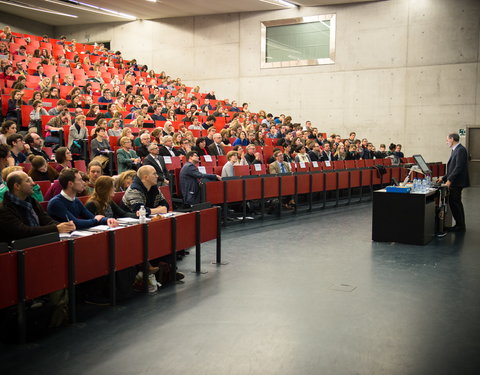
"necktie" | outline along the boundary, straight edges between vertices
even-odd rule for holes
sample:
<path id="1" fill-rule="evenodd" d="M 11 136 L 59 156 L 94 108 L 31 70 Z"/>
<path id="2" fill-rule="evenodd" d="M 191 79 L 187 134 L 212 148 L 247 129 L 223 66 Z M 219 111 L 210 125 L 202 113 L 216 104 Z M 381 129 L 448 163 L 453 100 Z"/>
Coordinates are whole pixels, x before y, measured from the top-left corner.
<path id="1" fill-rule="evenodd" d="M 218 155 L 223 155 L 222 151 L 219 145 L 217 144 Z"/>
<path id="2" fill-rule="evenodd" d="M 283 163 L 280 163 L 280 169 L 281 173 L 286 173 L 286 169 Z"/>

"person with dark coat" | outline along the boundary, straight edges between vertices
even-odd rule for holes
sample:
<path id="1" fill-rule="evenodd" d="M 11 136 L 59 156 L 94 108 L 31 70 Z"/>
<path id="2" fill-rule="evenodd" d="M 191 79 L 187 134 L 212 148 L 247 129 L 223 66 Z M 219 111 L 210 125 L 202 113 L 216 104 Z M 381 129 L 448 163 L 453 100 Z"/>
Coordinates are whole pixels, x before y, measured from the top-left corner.
<path id="1" fill-rule="evenodd" d="M 172 157 L 173 156 L 180 156 L 180 153 L 173 146 L 173 137 L 171 136 L 165 136 L 161 139 L 163 144 L 159 147 L 159 155 Z"/>
<path id="2" fill-rule="evenodd" d="M 169 185 L 169 173 L 166 166 L 164 159 L 159 153 L 159 148 L 157 144 L 150 144 L 148 147 L 149 154 L 145 157 L 143 161 L 143 165 L 149 165 L 156 169 L 155 170 L 158 176 L 157 185 L 160 186 Z"/>
<path id="3" fill-rule="evenodd" d="M 187 163 L 182 168 L 180 172 L 180 186 L 184 204 L 189 206 L 200 203 L 201 198 L 200 193 L 199 179 L 218 180 L 222 180 L 221 176 L 213 174 L 205 174 L 200 172 L 197 167 L 200 159 L 196 151 L 190 151 L 186 156 Z"/>
<path id="4" fill-rule="evenodd" d="M 447 229 L 451 231 L 462 232 L 466 231 L 464 208 L 461 199 L 461 195 L 463 188 L 470 186 L 468 170 L 468 153 L 465 147 L 459 143 L 459 134 L 453 133 L 448 135 L 447 139 L 447 143 L 452 150 L 451 155 L 447 164 L 447 174 L 441 178 L 442 180 L 450 190 L 449 199 L 449 203 L 451 211 L 456 223 L 453 227 Z"/>
<path id="5" fill-rule="evenodd" d="M 155 169 L 151 166 L 147 165 L 139 168 L 137 174 L 132 183 L 127 189 L 122 199 L 122 208 L 134 213 L 140 210 L 141 206 L 144 206 L 147 215 L 165 213 L 167 213 L 169 207 L 168 203 L 158 187 L 157 186 L 157 181 L 158 177 Z"/>
<path id="6" fill-rule="evenodd" d="M 17 171 L 9 174 L 6 182 L 9 191 L 5 194 L 3 203 L 0 207 L 0 236 L 3 241 L 10 241 L 53 232 L 66 233 L 75 230 L 75 226 L 72 221 L 61 223 L 57 222 L 47 215 L 38 202 L 32 198 L 34 183 L 30 177 L 22 171 Z"/>

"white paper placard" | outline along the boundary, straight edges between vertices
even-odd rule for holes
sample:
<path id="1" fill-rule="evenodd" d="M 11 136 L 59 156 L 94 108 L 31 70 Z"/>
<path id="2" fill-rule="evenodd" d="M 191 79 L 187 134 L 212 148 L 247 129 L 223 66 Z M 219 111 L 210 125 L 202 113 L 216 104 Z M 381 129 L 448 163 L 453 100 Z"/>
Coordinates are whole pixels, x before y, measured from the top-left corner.
<path id="1" fill-rule="evenodd" d="M 212 162 L 212 158 L 211 155 L 204 155 L 204 160 L 207 162 Z"/>
<path id="2" fill-rule="evenodd" d="M 172 164 L 171 156 L 164 156 L 163 159 L 164 157 L 165 164 Z"/>
<path id="3" fill-rule="evenodd" d="M 305 162 L 299 162 L 299 164 L 301 168 L 305 168 L 306 167 Z"/>
<path id="4" fill-rule="evenodd" d="M 331 165 L 331 163 L 328 159 L 326 162 L 325 160 L 325 165 L 328 167 L 332 166 Z"/>
<path id="5" fill-rule="evenodd" d="M 203 166 L 198 166 L 198 170 L 202 173 L 206 174 L 206 168 Z"/>
<path id="6" fill-rule="evenodd" d="M 313 161 L 312 163 L 315 168 L 319 167 L 318 166 L 318 162 L 317 161 Z"/>
<path id="7" fill-rule="evenodd" d="M 262 169 L 261 165 L 259 164 L 254 164 L 255 171 L 261 171 Z"/>

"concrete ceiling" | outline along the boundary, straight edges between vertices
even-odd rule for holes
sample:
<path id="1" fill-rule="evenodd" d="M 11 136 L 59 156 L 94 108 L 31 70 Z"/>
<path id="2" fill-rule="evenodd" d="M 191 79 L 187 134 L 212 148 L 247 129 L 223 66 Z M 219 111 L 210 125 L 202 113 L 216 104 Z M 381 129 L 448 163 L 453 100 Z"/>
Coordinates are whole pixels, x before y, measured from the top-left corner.
<path id="1" fill-rule="evenodd" d="M 190 16 L 229 13 L 276 10 L 286 8 L 257 0 L 159 0 L 152 2 L 145 0 L 78 0 L 81 2 L 133 16 L 139 19 L 153 19 Z M 116 16 L 105 15 L 83 10 L 79 5 L 75 5 L 65 0 L 0 0 L 0 11 L 12 14 L 54 26 L 60 25 L 84 24 L 127 21 L 127 19 Z M 357 3 L 382 0 L 290 0 L 301 6 L 320 6 L 350 3 Z M 76 18 L 37 11 L 30 8 L 40 8 L 77 16 Z M 22 6 L 14 6 L 14 3 Z"/>

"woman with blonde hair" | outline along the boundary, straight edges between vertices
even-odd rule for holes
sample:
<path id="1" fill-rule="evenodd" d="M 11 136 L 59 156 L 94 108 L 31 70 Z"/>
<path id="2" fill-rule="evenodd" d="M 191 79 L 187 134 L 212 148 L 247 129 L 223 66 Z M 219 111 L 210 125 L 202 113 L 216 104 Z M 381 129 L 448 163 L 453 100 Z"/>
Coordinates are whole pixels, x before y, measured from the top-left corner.
<path id="1" fill-rule="evenodd" d="M 117 178 L 115 180 L 115 191 L 118 192 L 123 192 L 127 190 L 127 189 L 131 184 L 137 173 L 133 170 L 128 170 L 119 174 Z"/>
<path id="2" fill-rule="evenodd" d="M 39 89 L 42 90 L 48 89 L 49 90 L 51 86 L 51 81 L 49 77 L 46 77 L 42 79 L 39 84 Z"/>
<path id="3" fill-rule="evenodd" d="M 144 116 L 140 115 L 137 117 L 132 121 L 128 124 L 125 124 L 125 126 L 138 128 L 142 129 L 145 121 L 145 120 Z"/>
<path id="4" fill-rule="evenodd" d="M 115 102 L 116 107 L 118 112 L 126 112 L 127 110 L 125 106 L 125 96 L 122 95 L 122 96 L 117 97 L 116 101 Z"/>
<path id="5" fill-rule="evenodd" d="M 181 147 L 182 143 L 182 141 L 183 137 L 181 133 L 177 132 L 178 133 L 174 133 L 173 138 L 173 146 L 176 147 Z"/>
<path id="6" fill-rule="evenodd" d="M 125 127 L 122 131 L 120 138 L 121 140 L 124 137 L 128 137 L 133 143 L 134 138 L 135 138 L 132 132 L 131 128 Z M 120 141 L 119 144 L 120 146 Z"/>
<path id="7" fill-rule="evenodd" d="M 340 143 L 339 145 L 338 143 L 337 149 L 334 155 L 336 160 L 346 160 L 347 154 L 346 149 L 344 144 Z"/>
<path id="8" fill-rule="evenodd" d="M 121 148 L 117 150 L 117 159 L 118 173 L 121 173 L 127 170 L 137 170 L 140 165 L 140 159 L 136 152 L 132 149 L 132 140 L 128 137 L 121 137 L 120 142 Z"/>

